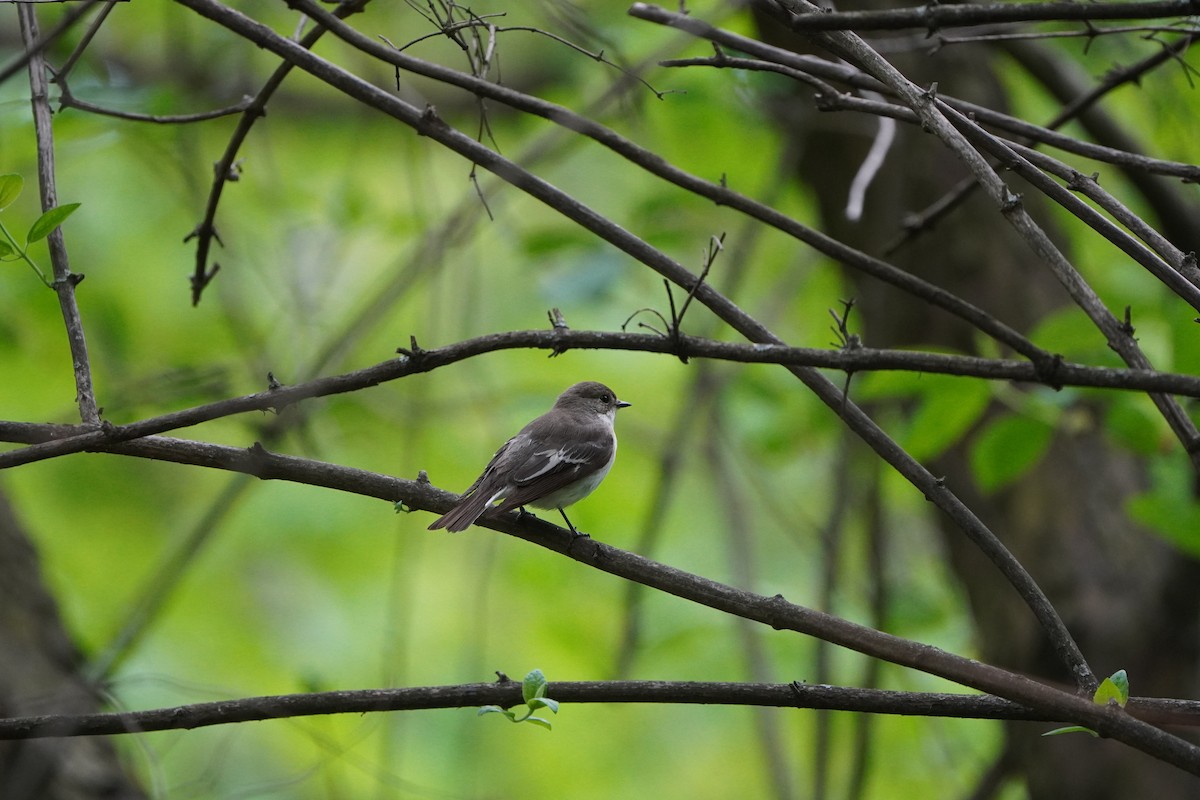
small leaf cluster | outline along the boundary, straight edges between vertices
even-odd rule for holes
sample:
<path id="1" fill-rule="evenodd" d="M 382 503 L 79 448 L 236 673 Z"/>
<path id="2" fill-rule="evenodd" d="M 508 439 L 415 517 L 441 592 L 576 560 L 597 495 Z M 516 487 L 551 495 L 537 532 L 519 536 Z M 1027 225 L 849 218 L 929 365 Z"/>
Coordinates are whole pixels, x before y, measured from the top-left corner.
<path id="1" fill-rule="evenodd" d="M 45 273 L 27 254 L 28 246 L 46 238 L 79 207 L 81 203 L 71 203 L 54 207 L 44 212 L 31 226 L 25 237 L 25 243 L 20 245 L 4 224 L 0 221 L 0 261 L 12 261 L 23 260 L 33 269 L 43 283 L 48 287 L 53 287 Z M 17 174 L 0 174 L 0 213 L 18 198 L 23 188 L 23 178 Z"/>
<path id="2" fill-rule="evenodd" d="M 554 713 L 558 713 L 559 703 L 545 696 L 549 683 L 540 669 L 534 669 L 527 674 L 522 682 L 522 689 L 523 699 L 527 708 L 523 716 L 519 716 L 512 710 L 493 705 L 482 706 L 478 711 L 479 716 L 490 713 L 499 713 L 515 723 L 529 722 L 549 730 L 553 727 L 550 722 L 543 718 L 533 716 L 534 712 L 544 707 Z"/>
<path id="3" fill-rule="evenodd" d="M 1129 697 L 1129 683 L 1126 671 L 1122 669 L 1114 673 L 1100 684 L 1093 696 L 1093 702 L 1099 705 L 1107 705 L 1113 702 L 1122 708 L 1126 707 Z M 1099 736 L 1098 732 L 1083 726 L 1068 726 L 1044 733 L 1043 736 L 1048 736 L 1078 732 L 1087 733 L 1095 737 Z"/>

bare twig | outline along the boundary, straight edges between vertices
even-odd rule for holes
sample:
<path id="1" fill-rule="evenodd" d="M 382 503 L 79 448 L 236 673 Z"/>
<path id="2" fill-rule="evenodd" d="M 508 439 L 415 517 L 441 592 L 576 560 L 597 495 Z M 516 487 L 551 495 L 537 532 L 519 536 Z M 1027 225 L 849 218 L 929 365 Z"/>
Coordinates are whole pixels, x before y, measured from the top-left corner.
<path id="1" fill-rule="evenodd" d="M 53 286 L 57 294 L 66 329 L 72 359 L 76 390 L 76 399 L 82 421 L 89 425 L 99 425 L 100 415 L 95 396 L 85 334 L 75 295 L 75 288 L 84 275 L 72 273 L 61 227 L 54 229 L 47 238 L 54 277 Z M 35 5 L 21 3 L 17 8 L 23 42 L 29 52 L 29 70 L 32 108 L 37 139 L 39 184 L 43 212 L 58 206 L 52 124 L 48 93 L 47 66 L 40 50 L 33 49 L 39 42 Z"/>

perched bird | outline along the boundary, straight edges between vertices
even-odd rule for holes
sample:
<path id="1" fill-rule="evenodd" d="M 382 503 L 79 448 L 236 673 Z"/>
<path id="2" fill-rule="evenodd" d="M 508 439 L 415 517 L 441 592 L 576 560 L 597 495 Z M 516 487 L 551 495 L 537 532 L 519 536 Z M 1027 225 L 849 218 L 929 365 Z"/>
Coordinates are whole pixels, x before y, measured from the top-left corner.
<path id="1" fill-rule="evenodd" d="M 563 509 L 591 494 L 608 473 L 615 459 L 617 444 L 614 428 L 616 410 L 632 404 L 619 400 L 612 390 L 599 382 L 583 382 L 571 386 L 559 396 L 553 408 L 528 424 L 497 451 L 481 475 L 466 491 L 456 506 L 429 526 L 429 530 L 445 528 L 453 532 L 464 530 L 485 514 L 495 515 L 528 505 L 546 509 L 557 509 L 572 532 L 579 535 Z"/>

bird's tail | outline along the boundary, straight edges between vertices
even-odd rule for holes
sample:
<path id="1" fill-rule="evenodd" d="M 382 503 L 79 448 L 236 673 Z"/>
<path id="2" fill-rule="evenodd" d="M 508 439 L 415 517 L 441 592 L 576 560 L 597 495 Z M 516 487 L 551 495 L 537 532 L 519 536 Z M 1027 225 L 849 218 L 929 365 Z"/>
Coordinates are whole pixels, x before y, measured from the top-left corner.
<path id="1" fill-rule="evenodd" d="M 475 521 L 487 511 L 491 498 L 484 494 L 477 491 L 469 494 L 460 500 L 459 504 L 428 526 L 429 531 L 444 528 L 451 532 L 460 532 L 472 525 Z"/>

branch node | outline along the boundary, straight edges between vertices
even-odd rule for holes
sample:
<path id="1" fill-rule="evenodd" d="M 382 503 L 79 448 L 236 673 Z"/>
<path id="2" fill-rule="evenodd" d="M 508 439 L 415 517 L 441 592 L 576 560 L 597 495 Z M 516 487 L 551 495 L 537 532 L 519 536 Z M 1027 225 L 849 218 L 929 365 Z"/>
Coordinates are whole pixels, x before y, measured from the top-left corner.
<path id="1" fill-rule="evenodd" d="M 570 330 L 563 314 L 559 308 L 555 307 L 547 312 L 549 321 L 551 322 L 553 332 L 557 335 Z M 553 358 L 565 353 L 569 349 L 566 345 L 557 344 L 551 351 L 548 357 Z"/>
<path id="2" fill-rule="evenodd" d="M 408 361 L 412 367 L 416 367 L 423 359 L 426 353 L 419 345 L 414 335 L 410 337 L 410 348 L 406 348 L 400 347 L 396 348 L 396 352 L 404 356 Z"/>
<path id="3" fill-rule="evenodd" d="M 84 280 L 85 275 L 81 273 L 68 272 L 63 278 L 57 279 L 51 283 L 51 287 L 56 290 L 63 286 L 75 287 Z"/>
<path id="4" fill-rule="evenodd" d="M 1133 336 L 1136 330 L 1131 321 L 1131 306 L 1127 305 L 1124 311 L 1124 319 L 1120 326 L 1122 332 L 1131 337 Z"/>
<path id="5" fill-rule="evenodd" d="M 428 103 L 420 114 L 419 123 L 417 127 L 417 133 L 422 136 L 427 135 L 427 129 L 436 128 L 443 128 L 447 126 L 440 118 L 434 105 Z"/>
<path id="6" fill-rule="evenodd" d="M 1065 358 L 1060 354 L 1053 354 L 1048 357 L 1043 355 L 1034 360 L 1035 374 L 1040 382 L 1058 391 L 1064 387 L 1059 375 Z"/>
<path id="7" fill-rule="evenodd" d="M 219 271 L 220 267 L 219 263 L 214 262 L 212 266 L 209 270 L 195 273 L 191 276 L 190 281 L 192 292 L 192 298 L 193 306 L 198 305 L 202 293 L 207 286 Z"/>
<path id="8" fill-rule="evenodd" d="M 271 454 L 263 445 L 260 441 L 255 441 L 251 447 L 247 448 L 248 464 L 248 473 L 262 479 L 266 479 L 268 471 L 266 467 Z"/>

